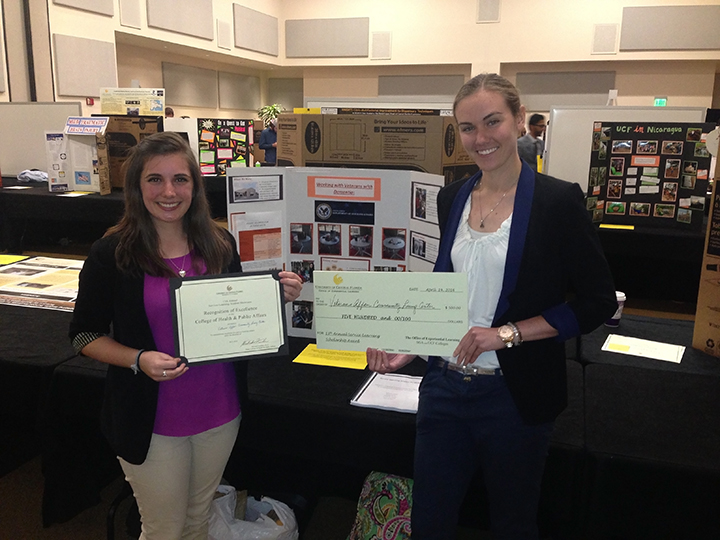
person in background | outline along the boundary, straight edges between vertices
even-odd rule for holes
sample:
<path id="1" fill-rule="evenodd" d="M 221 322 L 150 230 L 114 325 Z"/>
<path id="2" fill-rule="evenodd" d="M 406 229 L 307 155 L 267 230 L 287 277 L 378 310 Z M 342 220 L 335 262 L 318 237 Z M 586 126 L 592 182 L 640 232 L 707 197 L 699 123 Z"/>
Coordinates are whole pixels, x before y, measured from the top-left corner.
<path id="1" fill-rule="evenodd" d="M 264 129 L 261 133 L 259 144 L 259 148 L 265 151 L 264 165 L 273 166 L 276 164 L 277 146 L 277 119 L 271 119 L 268 124 L 268 127 Z"/>
<path id="2" fill-rule="evenodd" d="M 177 133 L 165 132 L 146 137 L 133 147 L 125 164 L 125 211 L 122 219 L 94 244 L 80 274 L 78 294 L 69 333 L 76 351 L 108 364 L 101 428 L 116 454 L 137 501 L 142 520 L 141 540 L 207 538 L 208 522 L 212 499 L 235 441 L 241 417 L 241 404 L 247 396 L 246 365 L 243 361 L 189 366 L 175 357 L 169 278 L 241 272 L 240 260 L 231 233 L 212 221 L 199 166 L 187 143 Z M 298 298 L 303 283 L 295 273 L 280 272 L 287 302 Z"/>
<path id="3" fill-rule="evenodd" d="M 537 155 L 542 156 L 544 149 L 544 142 L 543 138 L 546 128 L 546 121 L 544 116 L 540 114 L 532 114 L 529 120 L 527 133 L 523 135 L 517 140 L 518 152 L 521 159 L 529 164 L 534 171 L 537 171 Z"/>
<path id="4" fill-rule="evenodd" d="M 411 522 L 413 540 L 455 538 L 459 510 L 473 474 L 480 467 L 488 494 L 491 525 L 496 540 L 537 540 L 537 510 L 544 464 L 555 419 L 567 405 L 565 340 L 592 331 L 615 313 L 617 305 L 612 277 L 579 185 L 536 173 L 518 157 L 516 140 L 526 117 L 518 92 L 510 82 L 496 74 L 481 74 L 468 81 L 458 92 L 453 108 L 463 146 L 481 170 L 475 176 L 448 184 L 438 192 L 437 203 L 441 240 L 434 272 L 466 272 L 469 292 L 469 328 L 450 357 L 430 357 L 419 395 L 415 449 L 413 503 Z M 368 368 L 379 373 L 392 372 L 413 360 L 414 356 L 367 349 Z"/>
<path id="5" fill-rule="evenodd" d="M 165 110 L 165 117 L 168 118 L 173 118 L 174 116 L 174 110 L 170 107 L 166 107 Z"/>

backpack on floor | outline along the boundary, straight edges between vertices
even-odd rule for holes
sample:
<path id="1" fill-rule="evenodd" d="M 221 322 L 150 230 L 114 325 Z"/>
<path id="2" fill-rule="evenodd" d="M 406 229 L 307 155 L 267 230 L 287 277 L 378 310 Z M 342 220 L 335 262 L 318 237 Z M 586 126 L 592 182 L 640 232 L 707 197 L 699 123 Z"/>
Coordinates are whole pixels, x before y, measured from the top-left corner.
<path id="1" fill-rule="evenodd" d="M 355 521 L 347 540 L 410 540 L 410 517 L 412 505 L 412 479 L 376 472 L 372 472 L 366 477 L 358 503 Z"/>

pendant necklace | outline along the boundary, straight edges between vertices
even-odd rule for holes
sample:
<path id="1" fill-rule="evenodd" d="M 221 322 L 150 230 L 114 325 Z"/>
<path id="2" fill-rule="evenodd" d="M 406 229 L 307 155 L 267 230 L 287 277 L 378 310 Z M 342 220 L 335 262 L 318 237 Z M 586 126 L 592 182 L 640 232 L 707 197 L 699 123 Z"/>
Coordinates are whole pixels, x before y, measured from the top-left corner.
<path id="1" fill-rule="evenodd" d="M 172 259 L 168 259 L 170 263 L 174 266 L 177 271 L 178 275 L 182 278 L 186 276 L 186 271 L 184 268 L 185 263 L 185 259 L 187 256 L 187 254 L 185 254 L 182 259 L 182 267 L 178 267 L 173 261 Z"/>
<path id="2" fill-rule="evenodd" d="M 485 219 L 489 218 L 490 216 L 504 199 L 506 195 L 512 187 L 512 185 L 510 189 L 509 187 L 502 195 L 500 199 L 485 217 L 483 217 L 481 206 L 482 205 L 478 205 L 478 209 L 480 213 L 480 221 L 479 228 L 484 228 L 484 223 Z M 478 191 L 481 186 L 481 182 L 479 187 L 478 185 Z"/>

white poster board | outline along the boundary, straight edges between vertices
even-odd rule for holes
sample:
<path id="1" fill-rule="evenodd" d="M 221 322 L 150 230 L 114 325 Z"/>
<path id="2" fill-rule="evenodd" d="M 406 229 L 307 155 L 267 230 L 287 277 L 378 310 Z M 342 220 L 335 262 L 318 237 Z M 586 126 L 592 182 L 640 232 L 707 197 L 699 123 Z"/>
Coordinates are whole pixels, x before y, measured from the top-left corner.
<path id="1" fill-rule="evenodd" d="M 706 108 L 647 107 L 613 107 L 571 107 L 553 108 L 550 114 L 544 154 L 543 172 L 560 179 L 577 183 L 582 187 L 583 191 L 587 191 L 588 177 L 592 145 L 593 123 L 597 121 L 608 122 L 704 122 Z"/>
<path id="2" fill-rule="evenodd" d="M 296 272 L 306 281 L 300 298 L 287 307 L 289 336 L 314 337 L 312 275 L 315 270 L 372 271 L 432 271 L 437 256 L 439 241 L 436 200 L 437 193 L 444 184 L 443 176 L 411 171 L 362 169 L 261 167 L 259 168 L 228 168 L 228 226 L 238 245 L 244 271 L 284 269 Z"/>

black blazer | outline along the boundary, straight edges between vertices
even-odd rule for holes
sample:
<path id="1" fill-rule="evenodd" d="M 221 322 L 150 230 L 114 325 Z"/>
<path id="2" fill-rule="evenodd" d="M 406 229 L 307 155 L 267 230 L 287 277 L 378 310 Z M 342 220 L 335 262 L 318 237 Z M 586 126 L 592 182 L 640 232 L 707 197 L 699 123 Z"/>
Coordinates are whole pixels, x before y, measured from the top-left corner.
<path id="1" fill-rule="evenodd" d="M 69 333 L 71 340 L 82 331 L 109 335 L 112 327 L 112 337 L 120 343 L 138 349 L 157 350 L 144 307 L 144 274 L 140 271 L 131 274 L 119 270 L 116 265 L 115 252 L 118 240 L 114 235 L 100 239 L 94 243 L 80 273 L 80 285 Z M 116 454 L 132 464 L 140 464 L 145 461 L 154 425 L 158 395 L 158 384 L 142 372 L 135 375 L 131 369 L 109 364 L 107 375 L 101 421 L 102 431 Z M 241 407 L 244 411 L 247 398 L 247 362 L 234 362 Z M 233 259 L 224 273 L 241 272 L 240 259 L 235 248 Z M 234 240 L 227 234 L 234 246 Z"/>
<path id="2" fill-rule="evenodd" d="M 613 280 L 596 232 L 584 203 L 584 195 L 578 185 L 533 172 L 524 162 L 514 201 L 514 208 L 501 294 L 493 322 L 493 327 L 541 315 L 560 333 L 556 338 L 527 342 L 520 346 L 496 351 L 510 391 L 522 417 L 529 425 L 553 421 L 567 405 L 567 390 L 564 340 L 593 330 L 613 315 L 617 307 Z M 450 254 L 465 203 L 481 176 L 481 171 L 471 178 L 451 183 L 439 192 L 437 201 L 441 240 L 435 271 L 453 271 Z"/>

